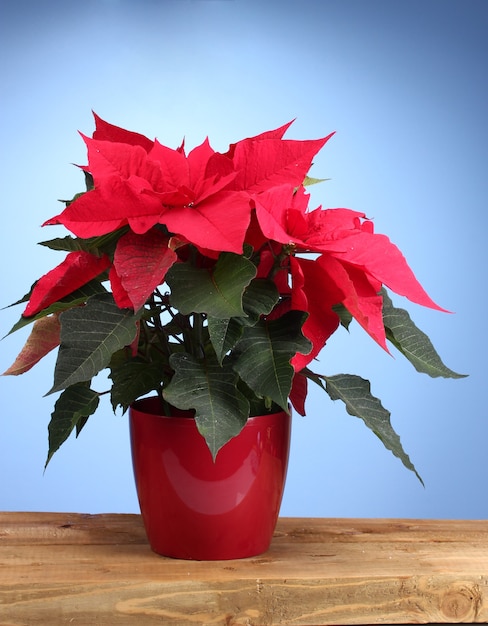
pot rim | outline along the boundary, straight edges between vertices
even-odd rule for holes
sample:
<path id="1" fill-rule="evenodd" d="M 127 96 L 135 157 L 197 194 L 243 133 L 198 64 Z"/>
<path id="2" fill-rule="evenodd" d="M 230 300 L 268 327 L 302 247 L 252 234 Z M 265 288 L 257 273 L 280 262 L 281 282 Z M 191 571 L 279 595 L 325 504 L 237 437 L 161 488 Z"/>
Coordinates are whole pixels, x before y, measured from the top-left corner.
<path id="1" fill-rule="evenodd" d="M 184 410 L 171 406 L 171 407 L 175 414 L 171 415 L 165 415 L 161 413 L 161 406 L 159 396 L 149 396 L 147 397 L 139 398 L 130 405 L 130 410 L 155 416 L 160 418 L 169 419 L 195 419 L 195 411 L 192 409 Z M 268 417 L 273 415 L 286 414 L 284 415 L 291 414 L 291 407 L 288 413 L 284 410 L 280 410 L 259 415 L 255 415 L 249 416 L 246 423 L 252 420 L 264 417 Z"/>

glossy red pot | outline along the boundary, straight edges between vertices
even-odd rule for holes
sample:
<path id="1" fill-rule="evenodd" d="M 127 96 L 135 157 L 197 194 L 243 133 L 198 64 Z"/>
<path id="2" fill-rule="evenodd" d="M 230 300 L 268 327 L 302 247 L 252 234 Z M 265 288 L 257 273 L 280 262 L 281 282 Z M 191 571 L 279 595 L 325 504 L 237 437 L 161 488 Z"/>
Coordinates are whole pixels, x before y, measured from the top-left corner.
<path id="1" fill-rule="evenodd" d="M 183 412 L 181 417 L 166 417 L 158 414 L 160 403 L 156 397 L 136 401 L 129 411 L 132 456 L 136 486 L 143 520 L 151 549 L 162 555 L 177 558 L 203 560 L 235 559 L 254 556 L 265 552 L 269 547 L 279 513 L 285 482 L 288 460 L 291 424 L 291 417 L 285 412 L 250 418 L 239 435 L 230 440 L 219 452 L 214 462 L 204 439 L 198 431 L 194 419 Z"/>

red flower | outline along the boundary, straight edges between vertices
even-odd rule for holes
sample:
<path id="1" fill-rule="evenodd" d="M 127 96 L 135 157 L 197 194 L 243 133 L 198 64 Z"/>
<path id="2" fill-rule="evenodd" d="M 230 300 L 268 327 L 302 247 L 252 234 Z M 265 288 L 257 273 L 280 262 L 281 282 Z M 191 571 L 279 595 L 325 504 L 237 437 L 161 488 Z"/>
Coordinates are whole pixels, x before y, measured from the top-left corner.
<path id="1" fill-rule="evenodd" d="M 339 319 L 332 309 L 333 305 L 342 303 L 378 344 L 387 350 L 385 331 L 382 316 L 382 299 L 379 293 L 383 285 L 419 304 L 443 311 L 428 295 L 417 280 L 400 251 L 386 236 L 373 233 L 373 223 L 365 218 L 365 214 L 345 209 L 317 209 L 307 214 L 308 197 L 301 186 L 297 190 L 290 186 L 282 185 L 264 192 L 255 197 L 256 214 L 260 229 L 266 238 L 289 245 L 292 254 L 309 253 L 320 253 L 319 257 L 313 262 L 296 256 L 290 259 L 292 282 L 292 308 L 307 311 L 309 316 L 303 327 L 305 335 L 313 342 L 313 351 L 307 355 L 297 355 L 292 362 L 297 371 L 308 364 L 320 351 L 329 337 L 337 327 Z"/>
<path id="2" fill-rule="evenodd" d="M 293 364 L 297 372 L 317 355 L 340 321 L 332 306 L 342 303 L 374 340 L 387 350 L 380 291 L 383 285 L 419 304 L 439 309 L 418 282 L 398 248 L 385 236 L 374 233 L 372 223 L 361 213 L 347 209 L 317 209 L 308 213 L 309 197 L 302 184 L 316 154 L 332 135 L 316 140 L 304 141 L 284 140 L 283 135 L 291 123 L 232 144 L 225 154 L 215 152 L 207 140 L 186 155 L 183 145 L 172 149 L 139 134 L 108 124 L 95 115 L 96 129 L 92 139 L 84 137 L 88 150 L 88 164 L 84 169 L 93 175 L 94 189 L 84 194 L 46 224 L 63 224 L 79 237 L 85 238 L 103 235 L 129 225 L 131 231 L 118 240 L 110 276 L 114 298 L 119 306 L 140 309 L 177 258 L 170 244 L 170 237 L 195 245 L 203 255 L 215 259 L 223 251 L 242 254 L 244 242 L 261 251 L 258 276 L 272 275 L 281 294 L 285 298 L 271 315 L 275 317 L 292 308 L 308 312 L 303 332 L 314 344 L 309 355 L 296 355 Z M 66 262 L 53 271 L 56 279 L 61 273 L 69 291 L 90 279 L 99 266 L 89 257 L 69 257 Z M 48 287 L 46 276 L 38 284 L 26 311 L 31 315 L 66 293 L 65 288 Z M 300 257 L 307 252 L 318 256 L 314 261 Z M 167 234 L 154 229 L 158 223 L 165 226 Z M 87 269 L 74 270 L 82 258 Z M 281 256 L 281 268 L 277 272 L 274 265 Z"/>
<path id="3" fill-rule="evenodd" d="M 45 224 L 63 224 L 77 236 L 85 238 L 107 234 L 128 225 L 134 233 L 143 234 L 157 224 L 164 224 L 170 232 L 202 249 L 219 252 L 226 251 L 241 253 L 253 206 L 250 201 L 257 195 L 284 184 L 290 189 L 301 185 L 315 155 L 329 138 L 307 141 L 282 140 L 282 136 L 289 124 L 277 129 L 233 144 L 226 154 L 215 153 L 207 140 L 186 155 L 182 146 L 175 150 L 137 134 L 113 126 L 96 117 L 97 128 L 92 139 L 84 137 L 88 150 L 88 164 L 85 168 L 94 178 L 94 189 L 75 200 L 60 214 L 48 220 Z M 267 196 L 259 199 L 259 211 L 266 211 Z"/>

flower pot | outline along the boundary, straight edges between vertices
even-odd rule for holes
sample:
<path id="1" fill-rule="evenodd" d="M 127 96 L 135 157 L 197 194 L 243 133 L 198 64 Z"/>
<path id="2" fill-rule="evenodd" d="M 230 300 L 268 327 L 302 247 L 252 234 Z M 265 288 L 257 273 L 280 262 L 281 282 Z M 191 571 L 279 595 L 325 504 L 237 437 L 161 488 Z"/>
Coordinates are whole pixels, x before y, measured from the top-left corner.
<path id="1" fill-rule="evenodd" d="M 285 412 L 250 418 L 239 435 L 230 440 L 218 453 L 215 462 L 190 413 L 181 412 L 181 417 L 166 417 L 158 414 L 160 403 L 156 397 L 136 401 L 129 411 L 132 456 L 136 486 L 143 520 L 150 545 L 156 553 L 174 558 L 204 560 L 234 559 L 254 556 L 265 552 L 269 547 L 279 513 L 287 470 L 291 424 L 291 417 Z"/>

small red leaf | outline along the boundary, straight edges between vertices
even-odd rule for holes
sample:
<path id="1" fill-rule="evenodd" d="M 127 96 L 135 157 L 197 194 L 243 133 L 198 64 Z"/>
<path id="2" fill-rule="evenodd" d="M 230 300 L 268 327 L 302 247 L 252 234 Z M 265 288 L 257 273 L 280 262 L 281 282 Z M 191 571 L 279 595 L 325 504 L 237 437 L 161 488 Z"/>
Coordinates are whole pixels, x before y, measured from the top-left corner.
<path id="1" fill-rule="evenodd" d="M 307 396 L 308 386 L 308 382 L 307 378 L 303 375 L 299 373 L 295 373 L 292 383 L 292 387 L 290 393 L 289 399 L 294 408 L 300 415 L 305 416 L 305 401 Z"/>
<path id="2" fill-rule="evenodd" d="M 111 124 L 103 120 L 93 111 L 96 127 L 96 129 L 93 134 L 93 138 L 98 140 L 116 142 L 142 146 L 148 153 L 152 147 L 154 142 L 141 134 L 126 130 L 117 126 Z"/>
<path id="3" fill-rule="evenodd" d="M 104 180 L 100 187 L 84 194 L 71 203 L 62 213 L 47 221 L 42 225 L 62 224 L 78 237 L 87 238 L 103 235 L 114 231 L 126 225 L 130 226 L 134 232 L 142 234 L 158 223 L 162 208 L 160 200 L 150 193 L 142 193 L 144 186 L 140 179 L 121 180 L 119 176 L 115 175 Z"/>
<path id="4" fill-rule="evenodd" d="M 256 208 L 256 215 L 263 234 L 271 240 L 286 244 L 295 242 L 299 244 L 307 229 L 305 218 L 309 197 L 302 186 L 298 190 L 292 185 L 282 184 L 253 197 Z"/>
<path id="5" fill-rule="evenodd" d="M 108 256 L 98 257 L 84 251 L 76 251 L 68 254 L 64 261 L 55 268 L 40 278 L 34 287 L 29 301 L 23 315 L 27 317 L 34 315 L 78 289 L 103 272 L 111 264 Z"/>
<path id="6" fill-rule="evenodd" d="M 385 235 L 373 233 L 373 224 L 369 221 L 361 222 L 365 215 L 346 209 L 333 209 L 321 210 L 317 209 L 307 215 L 308 225 L 308 232 L 304 238 L 304 245 L 315 252 L 327 252 L 343 263 L 353 266 L 398 294 L 406 297 L 415 303 L 435 309 L 445 311 L 432 300 L 416 278 L 400 250 Z"/>
<path id="7" fill-rule="evenodd" d="M 161 173 L 161 183 L 156 191 L 163 192 L 173 191 L 182 186 L 189 186 L 190 181 L 188 160 L 184 153 L 170 148 L 160 143 L 156 140 L 149 156 L 150 160 L 158 163 Z"/>
<path id="8" fill-rule="evenodd" d="M 115 302 L 120 309 L 133 308 L 133 304 L 127 292 L 122 283 L 122 282 L 115 269 L 114 266 L 112 266 L 109 273 L 109 277 L 112 294 Z"/>
<path id="9" fill-rule="evenodd" d="M 413 302 L 428 307 L 442 311 L 447 312 L 434 302 L 426 292 L 417 279 L 400 250 L 384 235 L 361 231 L 355 234 L 327 246 L 336 258 L 352 264 L 370 275 L 396 293 L 406 297 Z"/>
<path id="10" fill-rule="evenodd" d="M 252 137 L 247 138 L 243 141 L 259 141 L 269 139 L 281 139 L 284 135 L 287 129 L 290 127 L 294 120 L 291 121 L 276 129 L 264 132 Z M 234 154 L 235 149 L 239 142 L 232 144 L 230 144 L 228 152 L 224 155 L 232 159 Z"/>
<path id="11" fill-rule="evenodd" d="M 378 293 L 382 285 L 373 278 L 368 277 L 367 273 L 348 264 L 343 264 L 335 258 L 327 254 L 323 254 L 316 262 L 344 294 L 340 302 L 344 305 L 349 312 L 377 343 L 388 352 L 385 331 L 382 314 L 382 298 Z"/>
<path id="12" fill-rule="evenodd" d="M 173 265 L 177 258 L 176 252 L 168 247 L 170 239 L 160 232 L 153 229 L 143 235 L 139 235 L 129 232 L 120 238 L 114 256 L 114 269 L 135 311 L 139 310 L 145 303 L 155 288 L 163 282 L 167 271 Z"/>
<path id="13" fill-rule="evenodd" d="M 116 175 L 125 181 L 135 176 L 147 182 L 144 187 L 156 189 L 160 186 L 162 177 L 161 166 L 158 162 L 150 159 L 144 149 L 138 145 L 133 146 L 128 144 L 94 140 L 82 135 L 88 150 L 88 165 L 86 169 L 92 174 L 96 188 L 105 178 Z"/>
<path id="14" fill-rule="evenodd" d="M 317 356 L 329 337 L 334 333 L 339 324 L 339 316 L 332 310 L 332 306 L 340 302 L 343 296 L 342 292 L 317 263 L 312 260 L 290 257 L 293 284 L 291 308 L 306 311 L 309 315 L 303 326 L 303 333 L 313 344 L 311 352 L 306 355 L 298 353 L 294 356 L 291 362 L 296 371 L 300 371 Z"/>
<path id="15" fill-rule="evenodd" d="M 299 141 L 293 140 L 271 139 L 258 141 L 252 140 L 244 140 L 236 144 L 233 159 L 234 167 L 237 173 L 234 185 L 236 189 L 244 189 L 250 192 L 259 193 L 277 185 L 286 184 L 297 187 L 301 185 L 312 164 L 312 159 L 332 135 L 322 139 Z"/>

